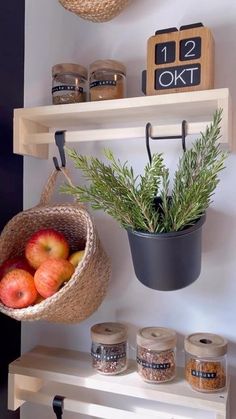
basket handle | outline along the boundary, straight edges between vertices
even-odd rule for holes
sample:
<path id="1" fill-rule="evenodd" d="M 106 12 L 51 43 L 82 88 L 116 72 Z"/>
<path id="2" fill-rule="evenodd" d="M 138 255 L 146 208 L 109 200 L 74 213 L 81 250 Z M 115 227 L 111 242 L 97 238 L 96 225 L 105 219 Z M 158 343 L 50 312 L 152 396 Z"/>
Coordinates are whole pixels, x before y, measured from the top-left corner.
<path id="1" fill-rule="evenodd" d="M 58 174 L 61 173 L 63 174 L 70 186 L 74 186 L 70 177 L 65 168 L 61 167 L 60 170 L 54 169 L 47 179 L 46 183 L 43 188 L 38 206 L 43 206 L 48 205 L 50 201 L 54 190 L 55 190 L 55 186 Z M 79 204 L 82 206 L 84 205 Z"/>

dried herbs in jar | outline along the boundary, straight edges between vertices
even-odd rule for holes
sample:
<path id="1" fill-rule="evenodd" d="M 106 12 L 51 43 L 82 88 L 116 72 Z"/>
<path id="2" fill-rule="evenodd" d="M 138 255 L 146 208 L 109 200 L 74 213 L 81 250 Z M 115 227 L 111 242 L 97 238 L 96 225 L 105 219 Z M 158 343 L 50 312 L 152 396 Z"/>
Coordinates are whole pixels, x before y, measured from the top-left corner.
<path id="1" fill-rule="evenodd" d="M 193 389 L 202 392 L 211 392 L 220 391 L 225 388 L 227 381 L 227 341 L 220 336 L 208 333 L 196 333 L 189 336 L 185 339 L 185 350 L 186 354 L 185 371 L 185 375 L 186 379 Z"/>
<path id="2" fill-rule="evenodd" d="M 117 323 L 112 323 L 103 323 L 92 326 L 91 331 L 92 345 L 91 349 L 92 363 L 93 366 L 99 373 L 107 375 L 115 375 L 120 373 L 124 371 L 127 367 L 127 328 L 123 324 Z"/>
<path id="3" fill-rule="evenodd" d="M 137 358 L 138 372 L 144 381 L 152 383 L 161 383 L 172 380 L 176 374 L 176 332 L 170 329 L 158 327 L 148 327 L 146 328 L 140 329 L 137 335 Z"/>

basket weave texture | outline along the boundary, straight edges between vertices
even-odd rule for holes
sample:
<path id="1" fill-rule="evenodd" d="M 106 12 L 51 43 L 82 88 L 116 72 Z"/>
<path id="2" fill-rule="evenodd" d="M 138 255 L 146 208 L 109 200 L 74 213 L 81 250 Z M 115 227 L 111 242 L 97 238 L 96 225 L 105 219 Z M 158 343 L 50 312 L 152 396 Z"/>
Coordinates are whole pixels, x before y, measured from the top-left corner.
<path id="1" fill-rule="evenodd" d="M 81 18 L 95 22 L 105 22 L 111 20 L 119 14 L 126 6 L 130 0 L 70 0 L 59 0 L 60 4 L 65 8 L 81 17 Z"/>
<path id="2" fill-rule="evenodd" d="M 20 212 L 9 221 L 4 228 L 0 236 L 0 263 L 9 258 L 24 255 L 24 249 L 26 242 L 33 233 L 42 228 L 52 228 L 64 234 L 68 241 L 72 252 L 85 248 L 85 254 L 71 278 L 57 293 L 52 296 L 33 306 L 21 309 L 13 309 L 0 304 L 0 312 L 20 321 L 29 320 L 44 320 L 61 323 L 78 323 L 87 318 L 99 307 L 105 297 L 111 272 L 109 260 L 101 244 L 93 221 L 89 213 L 84 208 L 77 204 L 71 204 L 51 205 L 47 203 L 59 171 L 54 171 L 48 180 L 43 191 L 39 205 L 33 208 Z"/>

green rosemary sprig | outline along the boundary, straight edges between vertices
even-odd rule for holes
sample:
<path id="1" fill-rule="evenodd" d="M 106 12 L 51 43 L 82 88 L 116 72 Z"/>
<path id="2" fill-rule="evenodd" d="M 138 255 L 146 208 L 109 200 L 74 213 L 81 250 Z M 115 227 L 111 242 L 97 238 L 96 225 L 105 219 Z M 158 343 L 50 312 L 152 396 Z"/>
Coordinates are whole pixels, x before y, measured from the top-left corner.
<path id="1" fill-rule="evenodd" d="M 213 193 L 219 181 L 218 174 L 224 167 L 224 162 L 227 155 L 220 148 L 218 141 L 220 136 L 220 124 L 222 111 L 216 111 L 213 118 L 213 122 L 207 128 L 205 134 L 201 133 L 200 138 L 196 140 L 192 148 L 186 151 L 180 160 L 175 174 L 171 205 L 169 209 L 167 230 L 176 231 L 193 222 L 203 214 L 210 204 Z"/>
<path id="2" fill-rule="evenodd" d="M 87 157 L 80 155 L 74 150 L 67 149 L 68 155 L 73 160 L 75 167 L 81 169 L 86 180 L 90 182 L 89 186 L 76 186 L 66 185 L 62 187 L 62 191 L 76 196 L 82 202 L 86 202 L 90 201 L 93 209 L 102 209 L 117 220 L 123 227 L 153 232 L 157 230 L 158 214 L 154 209 L 154 199 L 159 191 L 160 179 L 164 167 L 162 155 L 156 154 L 153 158 L 152 163 L 146 165 L 143 176 L 135 176 L 132 167 L 128 167 L 128 163 L 121 164 L 120 160 L 115 160 L 113 153 L 109 150 L 105 150 L 105 155 L 110 164 L 106 165 L 94 157 Z"/>
<path id="3" fill-rule="evenodd" d="M 93 209 L 101 209 L 114 218 L 125 228 L 159 233 L 179 230 L 195 222 L 205 211 L 211 202 L 214 191 L 219 181 L 218 174 L 224 167 L 226 153 L 221 151 L 218 142 L 220 134 L 221 111 L 216 111 L 212 122 L 196 141 L 191 149 L 187 150 L 180 159 L 175 173 L 172 194 L 170 188 L 169 170 L 165 167 L 162 155 L 157 153 L 153 155 L 152 162 L 145 166 L 143 175 L 135 176 L 133 169 L 126 161 L 123 165 L 118 158 L 117 161 L 110 150 L 105 150 L 105 155 L 108 161 L 108 165 L 93 157 L 86 157 L 79 154 L 74 150 L 67 149 L 67 153 L 73 161 L 76 168 L 80 169 L 88 182 L 88 186 L 72 186 L 68 184 L 63 187 L 62 191 L 73 195 L 82 202 L 91 202 Z M 156 203 L 157 197 L 160 202 L 159 208 Z"/>

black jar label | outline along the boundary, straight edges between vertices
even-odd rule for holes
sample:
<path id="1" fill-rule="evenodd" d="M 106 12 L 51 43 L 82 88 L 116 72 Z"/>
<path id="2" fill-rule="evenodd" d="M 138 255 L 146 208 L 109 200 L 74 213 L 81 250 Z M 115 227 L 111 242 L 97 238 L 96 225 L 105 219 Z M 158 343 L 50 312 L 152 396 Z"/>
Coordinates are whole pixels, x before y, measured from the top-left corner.
<path id="1" fill-rule="evenodd" d="M 64 85 L 62 86 L 56 86 L 52 88 L 52 94 L 56 92 L 67 91 L 76 91 L 80 93 L 83 93 L 83 88 L 79 86 Z"/>
<path id="2" fill-rule="evenodd" d="M 195 377 L 206 379 L 215 379 L 217 375 L 215 372 L 207 371 L 209 372 L 200 371 L 192 369 L 191 371 L 191 375 Z"/>
<path id="3" fill-rule="evenodd" d="M 171 365 L 170 364 L 169 362 L 163 363 L 151 363 L 144 360 L 138 357 L 137 358 L 137 363 L 142 366 L 146 368 L 154 369 L 159 370 L 164 370 L 169 369 Z"/>
<path id="4" fill-rule="evenodd" d="M 90 84 L 90 89 L 95 88 L 93 87 L 112 86 L 116 86 L 116 81 L 114 80 L 100 80 L 92 82 Z"/>
<path id="5" fill-rule="evenodd" d="M 122 352 L 118 353 L 109 349 L 110 350 L 104 350 L 103 348 L 103 351 L 93 351 L 92 349 L 91 353 L 92 357 L 97 360 L 101 360 L 106 362 L 109 361 L 116 361 L 118 360 L 126 357 L 126 352 Z"/>

